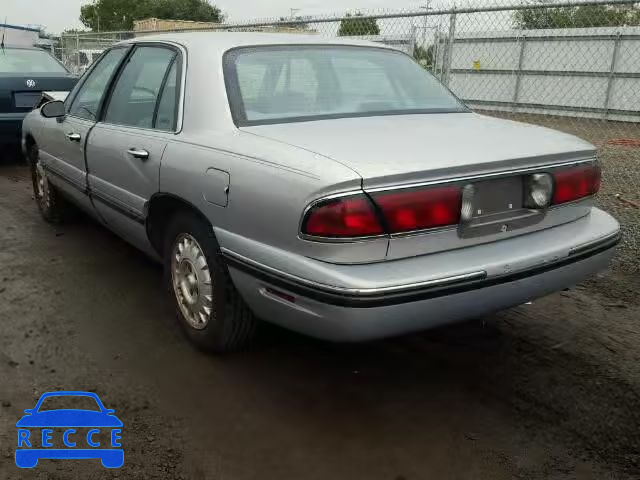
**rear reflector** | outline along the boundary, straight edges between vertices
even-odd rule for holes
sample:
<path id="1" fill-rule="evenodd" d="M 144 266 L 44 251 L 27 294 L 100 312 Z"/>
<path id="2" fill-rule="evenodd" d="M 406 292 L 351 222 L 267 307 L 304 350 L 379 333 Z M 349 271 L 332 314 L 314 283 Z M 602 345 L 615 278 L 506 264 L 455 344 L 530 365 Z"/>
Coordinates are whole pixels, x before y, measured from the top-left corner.
<path id="1" fill-rule="evenodd" d="M 291 303 L 295 303 L 295 298 L 294 296 L 266 286 L 265 291 L 268 293 L 274 296 Z"/>
<path id="2" fill-rule="evenodd" d="M 344 238 L 376 235 L 384 233 L 373 206 L 367 197 L 363 194 L 335 199 L 320 203 L 310 208 L 302 226 L 302 233 L 310 236 Z"/>
<path id="3" fill-rule="evenodd" d="M 601 178 L 601 172 L 598 164 L 594 164 L 587 166 L 583 166 L 560 170 L 553 172 L 554 184 L 553 204 L 560 204 L 578 200 L 595 194 L 599 191 Z"/>
<path id="4" fill-rule="evenodd" d="M 391 233 L 397 233 L 434 228 L 458 224 L 460 220 L 461 204 L 461 189 L 457 187 L 443 187 L 418 190 L 379 193 L 372 196 L 374 200 L 381 210 Z"/>

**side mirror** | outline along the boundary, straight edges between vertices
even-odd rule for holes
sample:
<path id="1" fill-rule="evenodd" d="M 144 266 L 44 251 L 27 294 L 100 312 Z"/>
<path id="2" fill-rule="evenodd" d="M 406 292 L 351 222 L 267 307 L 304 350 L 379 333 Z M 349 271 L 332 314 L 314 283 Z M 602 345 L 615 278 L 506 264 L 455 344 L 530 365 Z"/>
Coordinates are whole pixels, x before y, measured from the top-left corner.
<path id="1" fill-rule="evenodd" d="M 58 118 L 66 116 L 65 104 L 61 101 L 50 101 L 43 105 L 40 111 L 42 116 L 46 118 Z"/>
<path id="2" fill-rule="evenodd" d="M 109 414 L 109 415 L 115 413 L 115 410 L 113 409 L 105 409 L 104 413 Z"/>
<path id="3" fill-rule="evenodd" d="M 32 414 L 34 411 L 34 409 L 27 409 L 23 411 L 25 412 L 24 413 L 28 414 Z"/>

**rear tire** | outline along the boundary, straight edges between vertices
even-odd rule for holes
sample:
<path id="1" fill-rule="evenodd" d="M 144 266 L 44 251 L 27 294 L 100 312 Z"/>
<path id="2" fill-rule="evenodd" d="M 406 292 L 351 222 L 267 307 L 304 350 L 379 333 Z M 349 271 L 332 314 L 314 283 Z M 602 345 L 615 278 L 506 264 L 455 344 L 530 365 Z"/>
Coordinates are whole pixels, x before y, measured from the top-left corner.
<path id="1" fill-rule="evenodd" d="M 73 208 L 51 183 L 48 180 L 46 173 L 39 159 L 39 150 L 37 144 L 33 144 L 28 148 L 27 155 L 27 159 L 31 173 L 34 196 L 39 209 L 44 219 L 48 222 L 54 224 L 61 224 L 70 217 Z"/>
<path id="2" fill-rule="evenodd" d="M 233 285 L 216 240 L 210 225 L 191 212 L 177 212 L 171 220 L 166 233 L 163 251 L 165 277 L 180 325 L 191 342 L 199 348 L 209 351 L 218 352 L 236 351 L 247 346 L 255 335 L 257 321 L 240 295 Z"/>

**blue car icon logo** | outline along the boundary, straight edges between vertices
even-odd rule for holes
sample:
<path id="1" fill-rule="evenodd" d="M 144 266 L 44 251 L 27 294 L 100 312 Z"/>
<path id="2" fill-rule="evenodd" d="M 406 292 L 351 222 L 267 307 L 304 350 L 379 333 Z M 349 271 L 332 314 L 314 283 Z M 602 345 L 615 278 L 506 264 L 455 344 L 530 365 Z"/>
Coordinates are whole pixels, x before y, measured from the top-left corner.
<path id="1" fill-rule="evenodd" d="M 17 422 L 18 432 L 18 447 L 15 452 L 15 464 L 21 468 L 34 468 L 40 459 L 100 459 L 105 468 L 120 468 L 124 462 L 124 452 L 120 445 L 122 423 L 114 414 L 114 410 L 105 408 L 100 399 L 95 393 L 73 391 L 48 392 L 41 396 L 34 408 L 25 410 L 25 415 Z M 88 402 L 92 409 L 50 409 L 46 407 L 55 401 L 69 400 Z"/>

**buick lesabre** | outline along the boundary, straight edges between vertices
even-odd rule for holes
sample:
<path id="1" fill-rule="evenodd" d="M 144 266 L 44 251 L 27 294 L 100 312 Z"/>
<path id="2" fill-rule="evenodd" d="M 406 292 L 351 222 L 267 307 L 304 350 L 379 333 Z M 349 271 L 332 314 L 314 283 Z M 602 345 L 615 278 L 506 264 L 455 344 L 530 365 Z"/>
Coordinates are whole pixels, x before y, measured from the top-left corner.
<path id="1" fill-rule="evenodd" d="M 573 136 L 541 127 L 475 114 L 408 55 L 382 45 L 355 40 L 258 33 L 187 33 L 141 37 L 112 46 L 95 62 L 64 102 L 53 101 L 30 113 L 24 121 L 23 144 L 31 164 L 35 197 L 46 221 L 63 222 L 71 205 L 81 208 L 141 250 L 164 263 L 168 290 L 187 336 L 198 346 L 219 352 L 239 348 L 251 338 L 258 318 L 313 336 L 336 341 L 359 341 L 406 333 L 497 311 L 568 287 L 607 267 L 619 238 L 619 223 L 593 204 L 601 181 L 595 146 Z"/>

